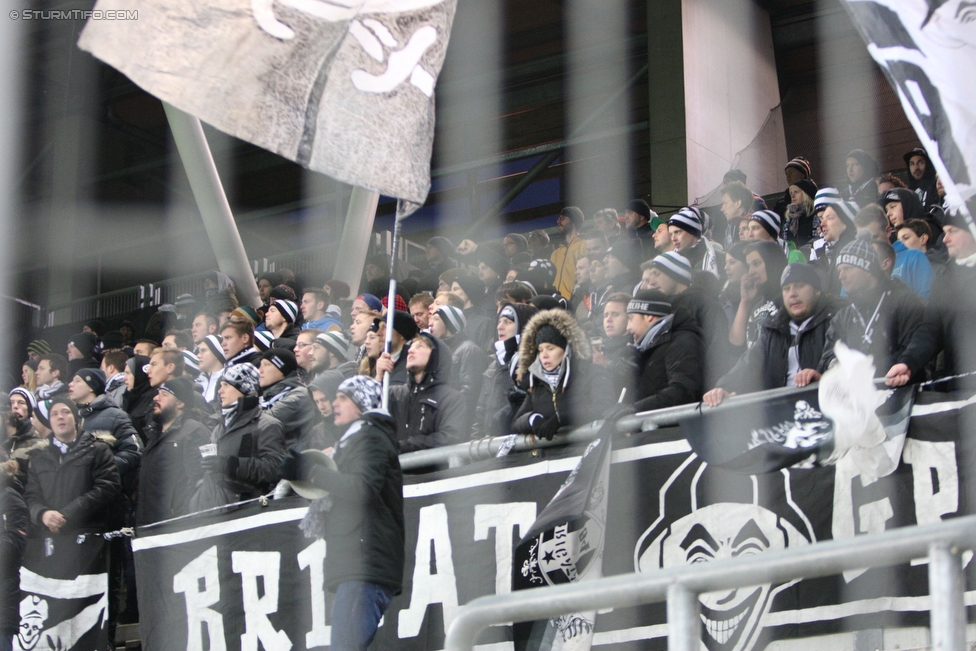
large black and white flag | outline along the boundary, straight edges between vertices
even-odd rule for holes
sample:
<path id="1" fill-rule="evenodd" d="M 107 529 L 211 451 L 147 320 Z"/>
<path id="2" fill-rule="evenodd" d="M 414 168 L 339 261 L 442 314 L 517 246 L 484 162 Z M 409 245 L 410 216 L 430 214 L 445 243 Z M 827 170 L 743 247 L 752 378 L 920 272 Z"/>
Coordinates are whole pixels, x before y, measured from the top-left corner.
<path id="1" fill-rule="evenodd" d="M 108 640 L 106 623 L 108 608 L 108 545 L 101 536 L 66 536 L 32 539 L 28 541 L 20 573 L 20 627 L 13 645 L 14 651 L 101 651 L 108 647 Z"/>
<path id="2" fill-rule="evenodd" d="M 976 65 L 976 6 L 968 0 L 846 0 L 846 5 L 867 44 L 869 53 L 885 72 L 896 91 L 907 116 L 934 164 L 946 190 L 951 207 L 965 209 L 963 201 L 976 196 Z"/>
<path id="3" fill-rule="evenodd" d="M 457 0 L 229 0 L 215 4 L 190 0 L 99 0 L 94 9 L 134 19 L 88 21 L 78 46 L 117 69 L 153 95 L 227 133 L 344 182 L 396 197 L 413 206 L 423 204 L 429 191 L 434 119 L 434 90 L 444 59 Z"/>
<path id="4" fill-rule="evenodd" d="M 524 589 L 601 578 L 606 525 L 611 443 L 613 423 L 607 420 L 599 437 L 588 446 L 577 465 L 519 543 L 513 557 L 513 589 Z M 514 651 L 587 651 L 592 644 L 596 612 L 566 614 L 556 618 L 514 624 Z"/>

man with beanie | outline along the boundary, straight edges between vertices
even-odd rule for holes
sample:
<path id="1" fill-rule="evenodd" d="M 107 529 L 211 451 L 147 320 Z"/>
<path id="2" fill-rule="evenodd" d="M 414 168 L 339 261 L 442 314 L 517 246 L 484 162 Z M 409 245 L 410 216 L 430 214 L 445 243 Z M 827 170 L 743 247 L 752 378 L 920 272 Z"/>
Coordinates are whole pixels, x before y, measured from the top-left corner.
<path id="1" fill-rule="evenodd" d="M 646 264 L 649 288 L 659 291 L 666 295 L 671 303 L 674 311 L 687 310 L 703 334 L 704 350 L 706 354 L 703 366 L 705 374 L 704 379 L 707 384 L 713 383 L 731 367 L 728 333 L 730 325 L 725 312 L 716 298 L 701 289 L 701 284 L 695 283 L 689 261 L 679 253 L 673 251 L 661 255 Z"/>
<path id="2" fill-rule="evenodd" d="M 640 250 L 640 261 L 646 261 L 656 256 L 655 240 L 654 235 L 661 220 L 658 216 L 643 199 L 635 199 L 630 201 L 624 213 L 625 226 L 629 235 L 637 240 Z M 652 220 L 657 222 L 652 224 Z"/>
<path id="3" fill-rule="evenodd" d="M 47 537 L 55 536 L 55 549 L 82 534 L 106 532 L 111 509 L 116 505 L 120 489 L 119 474 L 109 446 L 88 432 L 80 432 L 76 407 L 69 399 L 60 395 L 51 401 L 49 416 L 52 434 L 48 439 L 48 445 L 40 449 L 32 456 L 25 491 L 25 500 L 29 508 L 31 521 L 39 535 Z"/>
<path id="4" fill-rule="evenodd" d="M 782 246 L 789 262 L 805 263 L 806 259 L 802 252 L 798 251 L 793 243 L 783 240 L 781 236 L 782 226 L 782 219 L 779 214 L 771 210 L 759 210 L 752 213 L 748 220 L 749 232 L 749 241 L 769 241 L 774 242 Z"/>
<path id="5" fill-rule="evenodd" d="M 407 452 L 459 443 L 466 439 L 469 431 L 464 398 L 450 383 L 452 362 L 450 350 L 446 345 L 430 333 L 420 332 L 410 343 L 406 350 L 407 358 L 408 384 L 390 386 L 390 412 L 396 423 L 400 452 Z M 390 372 L 392 361 L 388 353 L 384 352 L 377 361 L 377 371 Z"/>
<path id="6" fill-rule="evenodd" d="M 331 648 L 339 650 L 365 650 L 373 639 L 383 613 L 402 588 L 405 559 L 405 527 L 403 511 L 403 480 L 399 462 L 395 423 L 388 413 L 381 411 L 382 385 L 366 376 L 355 376 L 340 383 L 333 405 L 334 423 L 345 430 L 334 451 L 335 470 L 316 463 L 310 456 L 291 451 L 281 471 L 285 479 L 310 483 L 329 492 L 328 498 L 313 501 L 301 526 L 307 535 L 325 539 L 329 549 L 325 562 L 326 588 L 334 593 L 330 621 L 332 625 Z"/>
<path id="7" fill-rule="evenodd" d="M 878 168 L 877 163 L 866 151 L 859 149 L 854 149 L 847 155 L 846 162 L 847 183 L 843 189 L 844 193 L 844 199 L 854 203 L 861 208 L 877 201 L 877 187 L 875 179 L 878 175 Z"/>
<path id="8" fill-rule="evenodd" d="M 485 287 L 481 304 L 487 316 L 494 316 L 495 310 L 493 299 L 495 292 L 502 283 L 510 265 L 500 254 L 486 248 L 478 253 L 478 277 Z"/>
<path id="9" fill-rule="evenodd" d="M 657 290 L 640 290 L 627 305 L 627 331 L 633 337 L 636 363 L 636 383 L 624 400 L 633 403 L 638 412 L 697 402 L 702 394 L 704 350 L 701 331 L 691 315 L 685 310 L 674 311 L 669 297 Z"/>
<path id="10" fill-rule="evenodd" d="M 822 294 L 822 281 L 815 268 L 807 264 L 793 263 L 786 268 L 781 277 L 784 309 L 764 321 L 758 342 L 747 350 L 729 372 L 719 379 L 714 388 L 704 395 L 703 400 L 708 406 L 717 406 L 728 396 L 789 386 L 805 386 L 820 379 L 819 367 L 832 314 L 829 300 Z"/>
<path id="11" fill-rule="evenodd" d="M 200 465 L 200 446 L 208 443 L 210 438 L 208 430 L 194 418 L 192 408 L 195 398 L 195 389 L 192 381 L 184 376 L 162 383 L 154 398 L 152 423 L 148 429 L 139 477 L 139 498 L 136 510 L 136 525 L 143 526 L 189 513 L 189 503 L 202 472 Z"/>
<path id="12" fill-rule="evenodd" d="M 790 187 L 801 181 L 810 182 L 812 175 L 812 167 L 808 160 L 801 156 L 797 156 L 788 162 L 784 169 L 787 187 L 783 195 L 774 206 L 774 210 L 780 217 L 785 219 L 787 215 L 787 208 L 792 203 L 792 198 L 790 192 Z"/>
<path id="13" fill-rule="evenodd" d="M 640 280 L 639 267 L 641 263 L 640 257 L 640 246 L 634 238 L 622 237 L 611 247 L 607 251 L 603 259 L 605 270 L 607 287 L 599 287 L 600 293 L 605 295 L 614 292 L 621 292 L 632 293 Z M 602 280 L 597 273 L 597 280 Z"/>
<path id="14" fill-rule="evenodd" d="M 426 267 L 419 270 L 418 280 L 419 282 L 418 289 L 430 292 L 437 292 L 439 285 L 439 278 L 441 274 L 458 266 L 453 258 L 454 252 L 454 245 L 446 237 L 436 236 L 427 241 L 426 248 Z"/>
<path id="15" fill-rule="evenodd" d="M 908 175 L 908 187 L 917 197 L 923 209 L 933 206 L 942 205 L 937 189 L 936 171 L 924 148 L 917 147 L 905 153 L 903 157 Z"/>
<path id="16" fill-rule="evenodd" d="M 585 242 L 579 235 L 584 219 L 584 215 L 578 207 L 572 206 L 564 207 L 557 219 L 557 226 L 564 240 L 554 251 L 549 258 L 555 267 L 556 273 L 553 285 L 559 293 L 567 300 L 571 297 L 575 279 L 576 261 L 585 252 Z"/>
<path id="17" fill-rule="evenodd" d="M 37 405 L 34 395 L 28 390 L 22 387 L 12 389 L 9 395 L 11 408 L 10 412 L 7 416 L 6 429 L 6 437 L 0 445 L 7 458 L 15 459 L 18 463 L 18 479 L 22 482 L 26 479 L 26 475 L 30 454 L 37 446 L 42 438 L 32 423 L 32 418 Z"/>
<path id="18" fill-rule="evenodd" d="M 273 348 L 263 353 L 258 369 L 261 398 L 260 403 L 262 409 L 281 423 L 286 447 L 291 447 L 312 428 L 315 418 L 315 409 L 305 385 L 298 376 L 296 356 L 290 351 L 282 348 Z"/>
<path id="19" fill-rule="evenodd" d="M 357 366 L 355 360 L 356 352 L 350 340 L 344 333 L 327 332 L 317 334 L 312 346 L 312 356 L 315 361 L 316 376 L 330 370 L 339 372 L 343 379 L 350 377 L 356 373 Z"/>
<path id="20" fill-rule="evenodd" d="M 41 339 L 37 339 L 30 342 L 27 347 L 27 352 L 28 360 L 31 361 L 39 360 L 41 356 L 52 352 L 51 348 L 47 341 Z"/>
<path id="21" fill-rule="evenodd" d="M 466 317 L 461 309 L 447 305 L 438 307 L 430 319 L 430 332 L 449 347 L 452 358 L 452 372 L 451 383 L 454 388 L 459 390 L 467 403 L 466 423 L 472 421 L 483 383 L 483 375 L 488 365 L 488 358 L 481 348 L 467 338 L 465 334 Z"/>
<path id="22" fill-rule="evenodd" d="M 191 501 L 190 508 L 192 512 L 234 503 L 258 497 L 270 491 L 280 478 L 280 468 L 285 456 L 285 447 L 282 424 L 261 408 L 258 393 L 260 380 L 257 369 L 252 364 L 236 364 L 225 369 L 218 391 L 221 404 L 220 421 L 210 436 L 211 449 L 201 451 L 204 476 Z"/>
<path id="23" fill-rule="evenodd" d="M 820 228 L 823 236 L 813 242 L 810 254 L 810 263 L 817 267 L 826 280 L 823 291 L 831 296 L 838 296 L 840 292 L 840 284 L 836 272 L 836 259 L 840 251 L 855 238 L 856 232 L 854 221 L 857 210 L 856 204 L 842 199 L 836 188 L 824 187 L 817 191 L 814 201 L 815 210 L 820 217 Z"/>
<path id="24" fill-rule="evenodd" d="M 948 213 L 944 228 L 944 242 L 951 258 L 939 282 L 934 283 L 922 324 L 914 334 L 908 346 L 887 373 L 888 385 L 901 386 L 910 381 L 920 381 L 925 378 L 925 368 L 942 353 L 941 362 L 934 368 L 936 377 L 947 377 L 976 370 L 976 347 L 972 333 L 972 325 L 976 320 L 976 242 L 962 216 L 957 213 Z M 945 382 L 940 385 L 946 390 L 967 386 L 967 381 Z M 976 213 L 976 201 L 970 200 L 968 206 L 971 213 Z"/>
<path id="25" fill-rule="evenodd" d="M 204 401 L 210 405 L 217 400 L 217 390 L 226 360 L 222 346 L 222 339 L 219 334 L 206 335 L 198 347 L 198 355 L 201 373 L 195 382 L 202 392 Z"/>
<path id="26" fill-rule="evenodd" d="M 99 362 L 94 357 L 94 353 L 97 342 L 97 338 L 92 332 L 84 332 L 74 335 L 68 343 L 66 348 L 66 352 L 68 363 L 68 374 L 73 376 L 76 371 L 82 368 L 99 368 Z"/>
<path id="27" fill-rule="evenodd" d="M 295 324 L 298 319 L 299 309 L 296 302 L 284 299 L 276 299 L 269 307 L 265 316 L 265 325 L 275 339 L 284 338 L 295 339 L 302 330 Z"/>
<path id="28" fill-rule="evenodd" d="M 874 357 L 877 373 L 882 374 L 898 360 L 907 348 L 912 336 L 923 320 L 924 306 L 920 298 L 899 281 L 891 281 L 887 276 L 873 247 L 868 233 L 863 233 L 843 248 L 837 258 L 837 270 L 840 281 L 851 303 L 837 312 L 828 329 L 824 352 L 818 369 L 822 374 L 835 362 L 834 346 L 837 341 L 842 341 L 850 348 Z"/>
<path id="29" fill-rule="evenodd" d="M 668 221 L 668 225 L 674 251 L 687 258 L 693 271 L 707 271 L 717 278 L 720 278 L 719 268 L 724 266 L 724 256 L 720 259 L 710 242 L 703 237 L 703 217 L 701 211 L 694 207 L 684 207 L 672 216 Z"/>
<path id="30" fill-rule="evenodd" d="M 882 207 L 894 232 L 909 219 L 922 219 L 926 221 L 930 220 L 916 194 L 905 188 L 892 188 L 883 193 L 877 203 Z"/>

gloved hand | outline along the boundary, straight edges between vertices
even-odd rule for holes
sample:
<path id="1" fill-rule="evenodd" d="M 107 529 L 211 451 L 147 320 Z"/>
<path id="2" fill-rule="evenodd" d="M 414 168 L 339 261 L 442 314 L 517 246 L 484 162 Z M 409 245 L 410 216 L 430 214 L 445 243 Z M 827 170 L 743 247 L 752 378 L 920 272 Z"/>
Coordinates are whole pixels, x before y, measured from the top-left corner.
<path id="1" fill-rule="evenodd" d="M 524 402 L 527 394 L 516 386 L 508 390 L 507 398 L 514 412 L 518 410 Z"/>
<path id="2" fill-rule="evenodd" d="M 632 403 L 624 403 L 616 404 L 605 412 L 604 417 L 606 420 L 615 421 L 627 416 L 633 415 L 636 411 Z"/>
<path id="3" fill-rule="evenodd" d="M 236 473 L 239 465 L 238 457 L 217 455 L 201 458 L 201 466 L 204 471 L 213 474 L 223 474 L 231 478 L 236 477 Z"/>
<path id="4" fill-rule="evenodd" d="M 548 418 L 543 417 L 542 414 L 534 414 L 530 419 L 530 423 L 534 436 L 548 440 L 552 440 L 560 425 L 558 415 L 554 415 Z"/>
<path id="5" fill-rule="evenodd" d="M 312 467 L 316 465 L 314 461 L 308 456 L 302 454 L 294 449 L 290 449 L 283 464 L 281 472 L 284 479 L 289 480 L 307 481 L 309 479 Z"/>

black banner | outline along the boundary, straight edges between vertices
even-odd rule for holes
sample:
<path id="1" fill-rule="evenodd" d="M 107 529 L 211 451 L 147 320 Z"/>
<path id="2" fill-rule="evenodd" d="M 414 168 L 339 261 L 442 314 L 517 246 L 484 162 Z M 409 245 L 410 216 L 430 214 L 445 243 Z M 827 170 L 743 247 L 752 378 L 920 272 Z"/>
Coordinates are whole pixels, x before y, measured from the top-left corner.
<path id="1" fill-rule="evenodd" d="M 836 466 L 783 470 L 752 476 L 707 466 L 693 453 L 677 427 L 613 440 L 603 565 L 605 576 L 806 545 L 957 516 L 965 493 L 957 468 L 974 467 L 956 441 L 960 415 L 973 416 L 973 399 L 920 394 L 898 468 L 892 474 L 865 485 L 853 464 L 842 459 Z M 281 651 L 328 646 L 330 597 L 322 588 L 326 542 L 305 539 L 297 527 L 307 502 L 293 498 L 244 507 L 223 516 L 143 529 L 133 542 L 137 567 L 143 644 L 148 651 L 176 650 L 203 651 Z M 442 650 L 445 629 L 462 605 L 480 596 L 511 591 L 513 550 L 578 462 L 584 447 L 521 454 L 406 480 L 407 563 L 403 591 L 388 609 L 372 649 Z M 874 627 L 926 625 L 928 603 L 926 565 L 915 564 L 891 569 L 876 569 L 702 596 L 703 639 L 711 651 L 759 650 L 774 639 Z M 598 614 L 593 644 L 626 649 L 665 649 L 667 628 L 663 603 Z M 512 626 L 498 626 L 486 631 L 478 642 L 484 651 L 512 650 Z M 976 603 L 976 592 L 966 593 L 967 603 Z"/>
<path id="2" fill-rule="evenodd" d="M 14 651 L 101 651 L 107 648 L 108 640 L 106 624 L 108 608 L 108 545 L 101 536 L 80 536 L 60 535 L 46 538 L 33 538 L 28 541 L 22 565 L 20 579 L 21 594 L 19 631 L 13 642 Z"/>

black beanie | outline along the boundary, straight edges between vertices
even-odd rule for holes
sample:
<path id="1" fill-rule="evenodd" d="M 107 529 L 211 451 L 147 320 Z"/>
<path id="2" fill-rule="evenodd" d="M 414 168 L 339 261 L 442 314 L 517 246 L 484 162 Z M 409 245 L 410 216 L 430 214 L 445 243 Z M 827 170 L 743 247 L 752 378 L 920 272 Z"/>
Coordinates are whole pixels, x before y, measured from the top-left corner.
<path id="1" fill-rule="evenodd" d="M 416 337 L 420 329 L 413 318 L 409 313 L 399 310 L 395 310 L 393 317 L 393 327 L 394 331 L 401 335 L 407 342 Z"/>
<path id="2" fill-rule="evenodd" d="M 76 377 L 80 377 L 92 390 L 97 397 L 105 392 L 106 382 L 105 374 L 100 369 L 86 368 L 78 370 L 75 374 Z"/>
<path id="3" fill-rule="evenodd" d="M 535 338 L 536 347 L 543 343 L 550 343 L 564 350 L 568 347 L 568 341 L 564 335 L 554 326 L 547 323 L 538 329 Z"/>
<path id="4" fill-rule="evenodd" d="M 642 199 L 634 199 L 629 202 L 627 209 L 640 215 L 649 221 L 651 218 L 651 210 L 647 202 Z"/>
<path id="5" fill-rule="evenodd" d="M 168 392 L 175 396 L 188 409 L 193 406 L 196 393 L 193 381 L 185 376 L 182 376 L 167 380 L 159 387 L 159 391 Z"/>
<path id="6" fill-rule="evenodd" d="M 69 343 L 79 350 L 79 351 L 85 359 L 91 358 L 97 341 L 97 339 L 95 335 L 89 332 L 82 332 L 75 335 L 73 335 Z"/>
<path id="7" fill-rule="evenodd" d="M 287 376 L 297 369 L 297 361 L 293 352 L 287 349 L 281 348 L 271 348 L 262 354 L 261 360 L 266 360 L 279 369 L 284 376 Z"/>
<path id="8" fill-rule="evenodd" d="M 50 422 L 50 414 L 56 404 L 64 404 L 68 406 L 74 416 L 76 427 L 80 425 L 80 420 L 77 406 L 66 395 L 62 394 L 51 399 L 47 409 L 47 413 L 48 425 Z"/>

